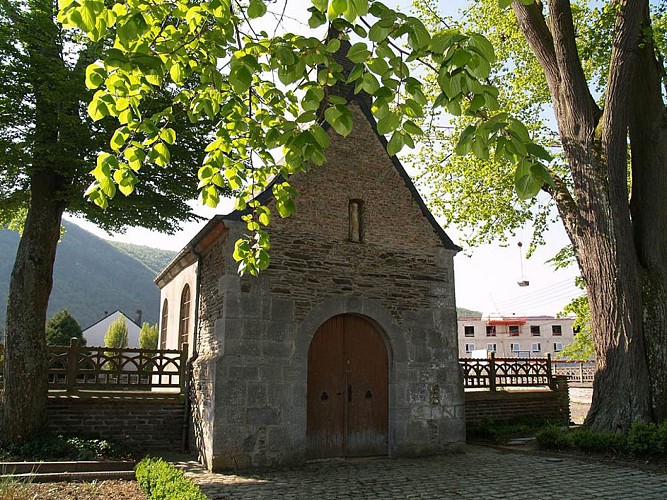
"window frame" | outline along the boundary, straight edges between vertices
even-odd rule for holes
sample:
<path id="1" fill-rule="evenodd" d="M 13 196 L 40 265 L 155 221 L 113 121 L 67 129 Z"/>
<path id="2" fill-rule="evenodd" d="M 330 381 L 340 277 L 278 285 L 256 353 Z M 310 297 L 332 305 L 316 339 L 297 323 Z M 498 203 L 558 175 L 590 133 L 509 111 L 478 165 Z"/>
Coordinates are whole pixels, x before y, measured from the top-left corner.
<path id="1" fill-rule="evenodd" d="M 186 283 L 181 291 L 181 295 L 179 311 L 179 327 L 178 348 L 182 349 L 183 345 L 189 341 L 189 329 L 191 302 L 191 295 L 189 283 Z"/>
<path id="2" fill-rule="evenodd" d="M 470 338 L 474 338 L 475 334 L 475 329 L 474 325 L 464 325 L 464 337 Z M 471 331 L 469 334 L 469 329 L 471 329 Z"/>
<path id="3" fill-rule="evenodd" d="M 536 336 L 541 336 L 541 332 L 540 325 L 532 325 L 531 324 L 530 329 L 531 336 L 535 337 Z"/>
<path id="4" fill-rule="evenodd" d="M 554 324 L 553 326 L 552 324 L 552 335 L 555 336 L 562 336 L 562 325 L 558 324 Z"/>
<path id="5" fill-rule="evenodd" d="M 161 317 L 160 340 L 160 349 L 167 349 L 167 338 L 168 316 L 168 300 L 169 299 L 165 298 L 162 305 Z"/>

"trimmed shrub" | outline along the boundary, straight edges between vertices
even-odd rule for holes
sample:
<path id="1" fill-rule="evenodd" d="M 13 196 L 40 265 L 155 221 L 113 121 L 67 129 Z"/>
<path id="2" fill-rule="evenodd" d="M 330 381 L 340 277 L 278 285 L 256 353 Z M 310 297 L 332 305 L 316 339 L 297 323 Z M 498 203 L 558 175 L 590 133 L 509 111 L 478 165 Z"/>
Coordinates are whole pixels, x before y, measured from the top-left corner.
<path id="1" fill-rule="evenodd" d="M 129 455 L 128 451 L 113 442 L 102 439 L 88 439 L 75 436 L 59 435 L 39 435 L 21 444 L 7 445 L 0 448 L 0 458 L 4 459 L 36 461 L 65 459 L 70 460 L 92 460 L 125 458 Z"/>
<path id="2" fill-rule="evenodd" d="M 188 479 L 184 477 L 184 473 L 169 463 L 160 458 L 146 457 L 135 467 L 136 478 L 138 483 L 150 500 L 206 500 L 206 497 L 198 486 Z"/>
<path id="3" fill-rule="evenodd" d="M 551 426 L 536 433 L 536 441 L 539 447 L 548 450 L 562 450 L 572 448 L 572 443 L 571 436 L 569 432 L 557 426 Z"/>
<path id="4" fill-rule="evenodd" d="M 634 422 L 631 427 L 627 437 L 627 446 L 630 453 L 640 456 L 645 455 L 659 455 L 667 452 L 667 420 L 659 425 L 652 423 Z"/>
<path id="5" fill-rule="evenodd" d="M 623 454 L 627 452 L 627 439 L 625 435 L 607 432 L 596 432 L 586 429 L 580 429 L 571 433 L 572 441 L 575 447 L 583 451 L 600 452 L 610 452 L 614 454 Z"/>

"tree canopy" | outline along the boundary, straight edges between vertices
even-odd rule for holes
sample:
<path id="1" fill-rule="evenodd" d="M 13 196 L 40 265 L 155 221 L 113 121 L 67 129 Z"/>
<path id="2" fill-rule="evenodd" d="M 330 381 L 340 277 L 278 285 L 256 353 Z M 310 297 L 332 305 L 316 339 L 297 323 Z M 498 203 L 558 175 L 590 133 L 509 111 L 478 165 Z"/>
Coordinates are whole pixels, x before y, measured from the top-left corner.
<path id="1" fill-rule="evenodd" d="M 82 334 L 82 330 L 77 320 L 65 309 L 63 309 L 52 316 L 46 324 L 46 341 L 49 346 L 60 345 L 69 345 L 72 338 L 78 339 L 78 345 L 82 346 L 86 345 L 86 340 Z"/>
<path id="2" fill-rule="evenodd" d="M 123 316 L 120 316 L 110 324 L 105 335 L 104 340 L 105 347 L 116 348 L 123 348 L 128 346 L 129 341 L 127 324 Z"/>

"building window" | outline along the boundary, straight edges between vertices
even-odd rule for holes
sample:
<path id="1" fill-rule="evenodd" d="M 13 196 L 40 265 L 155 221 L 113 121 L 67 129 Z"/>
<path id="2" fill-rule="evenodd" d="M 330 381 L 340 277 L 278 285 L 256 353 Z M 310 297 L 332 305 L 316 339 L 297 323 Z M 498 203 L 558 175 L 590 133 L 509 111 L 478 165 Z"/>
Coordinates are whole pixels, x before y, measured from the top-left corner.
<path id="1" fill-rule="evenodd" d="M 495 353 L 497 350 L 497 344 L 493 343 L 488 343 L 487 346 L 487 351 Z"/>
<path id="2" fill-rule="evenodd" d="M 496 335 L 496 327 L 492 325 L 487 325 L 486 328 L 486 336 L 489 337 L 495 337 Z"/>
<path id="3" fill-rule="evenodd" d="M 552 325 L 552 334 L 555 336 L 561 336 L 562 334 L 562 326 L 560 325 Z"/>
<path id="4" fill-rule="evenodd" d="M 530 327 L 531 335 L 534 336 L 540 336 L 540 326 L 538 325 L 531 325 Z"/>
<path id="5" fill-rule="evenodd" d="M 181 349 L 184 343 L 188 343 L 190 310 L 190 288 L 187 283 L 182 290 L 180 305 L 179 324 L 179 349 Z"/>
<path id="6" fill-rule="evenodd" d="M 474 337 L 474 326 L 464 326 L 464 336 L 467 337 Z"/>
<path id="7" fill-rule="evenodd" d="M 517 325 L 510 325 L 509 328 L 509 335 L 512 336 L 519 336 L 519 326 Z"/>
<path id="8" fill-rule="evenodd" d="M 537 353 L 541 352 L 541 344 L 539 343 L 532 343 L 531 350 L 532 352 Z"/>
<path id="9" fill-rule="evenodd" d="M 362 200 L 354 199 L 356 200 L 350 200 L 349 205 L 349 240 L 353 242 L 362 242 L 363 240 L 362 236 L 363 232 L 363 204 Z"/>
<path id="10" fill-rule="evenodd" d="M 563 343 L 559 342 L 555 342 L 554 345 L 554 352 L 558 352 L 562 351 L 563 347 Z"/>
<path id="11" fill-rule="evenodd" d="M 518 343 L 511 343 L 510 346 L 510 350 L 513 352 L 517 352 L 521 350 L 520 344 Z"/>
<path id="12" fill-rule="evenodd" d="M 166 349 L 167 341 L 167 334 L 168 312 L 168 302 L 166 298 L 163 303 L 162 310 L 161 322 L 160 341 L 160 349 Z"/>
<path id="13" fill-rule="evenodd" d="M 465 345 L 465 351 L 467 354 L 472 353 L 475 349 L 475 344 L 467 343 Z"/>

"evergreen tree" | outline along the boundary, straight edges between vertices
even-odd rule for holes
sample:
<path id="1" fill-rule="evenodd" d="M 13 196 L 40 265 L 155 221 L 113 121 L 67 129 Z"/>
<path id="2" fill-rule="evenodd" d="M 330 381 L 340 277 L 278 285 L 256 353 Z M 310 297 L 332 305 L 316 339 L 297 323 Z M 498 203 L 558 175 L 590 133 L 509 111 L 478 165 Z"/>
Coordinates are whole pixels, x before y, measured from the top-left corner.
<path id="1" fill-rule="evenodd" d="M 70 338 L 78 338 L 78 345 L 82 346 L 86 345 L 86 340 L 82 334 L 82 330 L 77 320 L 65 309 L 63 309 L 52 316 L 46 324 L 46 344 L 51 346 L 58 345 L 70 345 Z"/>

